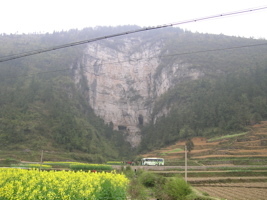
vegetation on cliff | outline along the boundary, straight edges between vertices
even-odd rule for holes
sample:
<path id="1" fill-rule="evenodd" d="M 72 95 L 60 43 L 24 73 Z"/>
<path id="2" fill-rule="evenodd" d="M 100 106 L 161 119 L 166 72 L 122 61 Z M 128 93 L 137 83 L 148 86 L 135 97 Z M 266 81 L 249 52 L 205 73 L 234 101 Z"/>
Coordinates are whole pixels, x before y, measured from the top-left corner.
<path id="1" fill-rule="evenodd" d="M 150 32 L 138 33 L 139 37 L 153 41 L 160 40 L 165 44 L 159 57 L 160 65 L 154 77 L 156 80 L 162 69 L 171 66 L 177 61 L 190 64 L 191 68 L 201 70 L 204 74 L 203 78 L 196 80 L 186 79 L 177 81 L 176 85 L 156 100 L 153 115 L 153 122 L 147 125 L 141 125 L 142 131 L 142 141 L 138 151 L 144 152 L 170 144 L 178 140 L 198 136 L 208 136 L 216 134 L 227 134 L 234 132 L 243 131 L 248 124 L 258 123 L 267 118 L 267 45 L 261 45 L 266 40 L 259 40 L 188 32 L 177 28 L 169 28 Z M 81 59 L 85 45 L 68 48 L 0 63 L 0 150 L 5 151 L 9 150 L 24 151 L 28 149 L 38 151 L 42 149 L 49 151 L 81 152 L 87 155 L 86 160 L 91 161 L 103 162 L 107 160 L 123 159 L 134 154 L 121 132 L 112 130 L 112 124 L 108 125 L 101 119 L 95 115 L 82 91 L 88 89 L 85 83 L 81 84 L 81 90 L 77 89 L 70 66 Z M 87 39 L 124 31 L 136 28 L 135 26 L 127 26 L 123 27 L 103 27 L 57 32 L 50 34 L 9 35 L 0 35 L 0 58 L 24 52 Z M 158 119 L 157 115 L 165 108 L 170 111 L 167 115 Z M 116 45 L 120 45 L 118 37 L 118 44 L 106 42 L 116 49 Z M 234 50 L 229 47 L 244 46 Z M 250 47 L 251 43 L 257 46 Z"/>
<path id="2" fill-rule="evenodd" d="M 267 118 L 267 64 L 266 67 L 256 68 L 245 73 L 239 72 L 220 77 L 215 80 L 209 79 L 202 79 L 181 84 L 166 93 L 157 103 L 155 109 L 159 110 L 166 106 L 172 109 L 169 114 L 158 119 L 156 124 L 151 124 L 143 128 L 143 139 L 140 148 L 142 150 L 151 150 L 166 145 L 171 144 L 178 140 L 198 136 L 210 137 L 216 135 L 221 135 L 234 133 L 244 131 L 248 125 L 258 123 Z"/>
<path id="3" fill-rule="evenodd" d="M 0 63 L 0 91 L 1 95 L 0 100 L 0 139 L 1 143 L 0 148 L 1 152 L 10 151 L 15 151 L 19 152 L 28 151 L 54 151 L 56 155 L 60 152 L 78 152 L 88 154 L 83 157 L 86 161 L 103 162 L 107 159 L 115 159 L 128 153 L 129 146 L 120 132 L 113 131 L 112 128 L 104 124 L 103 120 L 95 115 L 82 94 L 75 86 L 69 66 L 82 56 L 83 46 L 75 47 Z M 17 53 L 59 44 L 63 44 L 82 37 L 89 31 L 86 29 L 80 32 L 73 31 L 41 35 L 4 35 L 0 37 L 1 49 L 0 53 L 2 58 L 9 54 L 17 54 Z M 21 159 L 20 153 L 16 153 L 17 159 Z"/>

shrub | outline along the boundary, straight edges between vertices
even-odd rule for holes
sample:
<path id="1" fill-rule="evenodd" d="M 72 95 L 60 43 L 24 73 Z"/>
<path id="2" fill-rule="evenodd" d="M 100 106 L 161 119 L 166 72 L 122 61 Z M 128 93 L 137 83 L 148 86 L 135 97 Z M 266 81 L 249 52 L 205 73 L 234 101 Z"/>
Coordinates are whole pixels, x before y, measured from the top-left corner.
<path id="1" fill-rule="evenodd" d="M 168 199 L 171 200 L 177 200 L 177 199 L 181 200 L 185 200 L 187 195 L 188 195 L 192 193 L 192 191 L 189 184 L 185 182 L 182 178 L 178 178 L 176 177 L 171 179 L 166 182 L 163 188 L 163 193 L 168 196 Z"/>
<path id="2" fill-rule="evenodd" d="M 130 194 L 131 199 L 146 200 L 148 199 L 148 195 L 145 187 L 136 179 L 132 179 L 132 180 L 129 185 L 128 192 L 129 196 Z"/>
<path id="3" fill-rule="evenodd" d="M 161 177 L 156 174 L 150 172 L 144 171 L 146 172 L 141 173 L 139 179 L 144 186 L 149 187 L 154 187 L 160 179 L 160 178 Z"/>
<path id="4" fill-rule="evenodd" d="M 122 172 L 123 172 L 126 177 L 131 179 L 134 178 L 135 174 L 135 173 L 130 166 L 126 166 L 126 168 L 123 168 Z"/>

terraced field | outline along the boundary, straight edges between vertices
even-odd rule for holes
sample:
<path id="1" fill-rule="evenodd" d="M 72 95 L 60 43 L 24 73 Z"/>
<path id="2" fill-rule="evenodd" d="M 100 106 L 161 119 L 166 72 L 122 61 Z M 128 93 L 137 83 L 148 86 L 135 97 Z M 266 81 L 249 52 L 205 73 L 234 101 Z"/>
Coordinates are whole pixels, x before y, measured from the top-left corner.
<path id="1" fill-rule="evenodd" d="M 238 163 L 231 162 L 234 160 L 244 160 L 242 164 L 246 165 L 251 163 L 245 161 L 247 157 L 248 159 L 255 158 L 252 164 L 267 164 L 267 163 L 262 163 L 262 161 L 267 160 L 267 121 L 263 121 L 261 124 L 257 124 L 248 128 L 250 130 L 243 133 L 239 133 L 234 135 L 230 135 L 219 137 L 217 136 L 213 138 L 198 137 L 192 138 L 194 144 L 194 148 L 189 154 L 190 160 L 197 162 L 199 161 L 199 165 L 211 165 L 232 164 L 234 165 Z M 140 156 L 145 157 L 163 157 L 167 162 L 178 161 L 184 159 L 185 152 L 184 151 L 185 141 L 179 141 L 175 144 L 158 150 L 156 150 Z M 206 159 L 214 160 L 209 163 L 203 163 L 202 161 Z"/>
<path id="2" fill-rule="evenodd" d="M 211 138 L 197 137 L 193 138 L 194 148 L 189 154 L 188 163 L 188 172 L 187 180 L 193 187 L 205 196 L 214 197 L 214 199 L 235 200 L 267 200 L 267 120 L 259 124 L 249 127 L 247 132 L 224 136 Z M 140 155 L 143 157 L 164 157 L 166 166 L 159 168 L 145 168 L 148 170 L 157 171 L 163 175 L 168 176 L 172 176 L 176 174 L 180 174 L 184 176 L 183 170 L 185 165 L 185 150 L 184 152 L 185 141 L 180 141 L 175 144 L 165 148 L 151 152 L 145 155 Z"/>
<path id="3" fill-rule="evenodd" d="M 267 194 L 267 182 L 266 180 L 263 182 L 257 182 L 237 183 L 217 183 L 197 184 L 193 184 L 194 188 L 209 196 L 230 200 L 266 200 Z"/>

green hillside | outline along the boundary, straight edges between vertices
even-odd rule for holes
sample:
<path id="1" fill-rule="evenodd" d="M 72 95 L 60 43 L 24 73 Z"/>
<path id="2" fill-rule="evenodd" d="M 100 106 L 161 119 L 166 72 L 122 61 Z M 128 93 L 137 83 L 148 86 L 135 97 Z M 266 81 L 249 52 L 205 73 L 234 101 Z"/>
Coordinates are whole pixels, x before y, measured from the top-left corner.
<path id="1" fill-rule="evenodd" d="M 176 34 L 172 32 L 168 36 L 169 43 L 162 52 L 162 60 L 157 76 L 163 68 L 170 68 L 176 60 L 191 64 L 191 69 L 201 69 L 205 75 L 203 78 L 193 81 L 187 78 L 183 80 L 178 80 L 176 86 L 168 91 L 156 101 L 153 113 L 153 122 L 156 122 L 142 128 L 143 139 L 139 148 L 140 152 L 144 152 L 149 151 L 172 144 L 180 140 L 196 136 L 202 136 L 207 137 L 217 135 L 222 135 L 232 133 L 237 133 L 245 131 L 247 125 L 254 124 L 267 119 L 267 49 L 266 40 L 257 40 L 250 38 L 231 37 L 222 35 L 217 35 L 183 32 Z M 170 111 L 168 114 L 161 117 L 156 116 L 164 109 Z M 230 48 L 232 47 L 243 47 L 241 48 Z M 255 43 L 255 47 L 250 45 Z"/>
<path id="2" fill-rule="evenodd" d="M 168 145 L 172 144 L 177 141 L 192 137 L 199 136 L 209 137 L 217 135 L 221 135 L 242 132 L 246 131 L 246 125 L 255 124 L 267 118 L 267 64 L 266 67 L 256 68 L 245 73 L 238 72 L 223 76 L 215 80 L 211 79 L 203 79 L 181 84 L 168 92 L 157 102 L 155 109 L 155 113 L 165 107 L 167 107 L 171 110 L 169 114 L 158 119 L 156 124 L 151 124 L 143 128 L 143 139 L 140 147 L 141 151 L 151 150 Z"/>
<path id="3" fill-rule="evenodd" d="M 73 73 L 70 69 L 70 65 L 81 59 L 85 45 L 72 47 L 0 63 L 0 158 L 9 158 L 33 160 L 39 161 L 41 149 L 47 153 L 45 159 L 64 160 L 82 160 L 90 162 L 104 162 L 108 160 L 121 160 L 135 155 L 141 152 L 145 152 L 160 148 L 190 137 L 199 136 L 207 137 L 232 133 L 244 132 L 248 124 L 254 124 L 267 119 L 267 45 L 259 45 L 267 41 L 260 40 L 187 32 L 175 27 L 136 34 L 142 38 L 153 42 L 161 40 L 165 44 L 159 57 L 160 65 L 154 79 L 160 74 L 162 69 L 170 67 L 178 60 L 184 63 L 189 63 L 192 69 L 201 69 L 204 75 L 200 80 L 193 80 L 186 78 L 177 81 L 176 86 L 160 97 L 155 103 L 152 122 L 157 119 L 155 124 L 151 123 L 141 127 L 142 141 L 138 149 L 131 149 L 122 132 L 112 130 L 112 124 L 106 125 L 103 120 L 94 114 L 82 92 L 88 89 L 84 83 L 78 91 L 73 79 Z M 73 42 L 138 28 L 134 26 L 124 26 L 122 27 L 100 27 L 96 29 L 88 28 L 81 30 L 74 30 L 42 34 L 16 35 L 0 35 L 0 58 L 5 58 L 11 55 Z M 168 115 L 158 118 L 157 114 L 165 108 L 170 111 Z M 106 43 L 113 46 L 120 45 L 120 41 L 117 37 L 117 43 Z M 236 46 L 243 47 L 239 48 L 228 48 Z M 249 47 L 252 43 L 255 47 Z"/>
<path id="4" fill-rule="evenodd" d="M 77 60 L 81 54 L 83 46 L 75 47 L 0 63 L 0 91 L 1 95 L 0 102 L 0 139 L 1 143 L 0 148 L 0 156 L 21 159 L 26 159 L 39 160 L 41 150 L 48 152 L 50 158 L 55 159 L 75 159 L 88 161 L 101 162 L 122 157 L 129 152 L 128 144 L 124 140 L 123 134 L 113 131 L 112 128 L 104 124 L 103 120 L 97 117 L 89 106 L 81 92 L 77 89 L 71 77 L 70 64 Z M 0 57 L 21 52 L 62 44 L 83 38 L 81 35 L 86 33 L 87 29 L 82 32 L 72 32 L 74 31 L 42 35 L 5 35 L 0 37 Z"/>

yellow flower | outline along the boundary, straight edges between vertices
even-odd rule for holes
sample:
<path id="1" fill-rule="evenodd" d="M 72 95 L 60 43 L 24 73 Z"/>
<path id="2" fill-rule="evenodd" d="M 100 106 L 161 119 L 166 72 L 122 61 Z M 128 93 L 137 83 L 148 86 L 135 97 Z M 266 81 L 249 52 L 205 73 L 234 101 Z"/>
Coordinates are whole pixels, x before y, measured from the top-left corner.
<path id="1" fill-rule="evenodd" d="M 115 172 L 109 173 L 101 172 L 103 173 L 95 173 L 79 171 L 78 172 L 68 171 L 49 171 L 51 172 L 37 170 L 9 169 L 4 168 L 0 170 L 0 198 L 9 199 L 46 199 L 50 200 L 57 199 L 92 199 L 96 198 L 101 191 L 110 189 L 111 192 L 114 189 L 122 191 L 121 194 L 126 194 L 126 188 L 129 181 L 125 176 L 120 174 L 116 174 Z M 107 180 L 110 184 L 108 185 L 103 185 Z M 125 198 L 125 196 L 119 196 L 118 198 Z M 113 189 L 107 188 L 104 187 L 111 187 Z"/>

